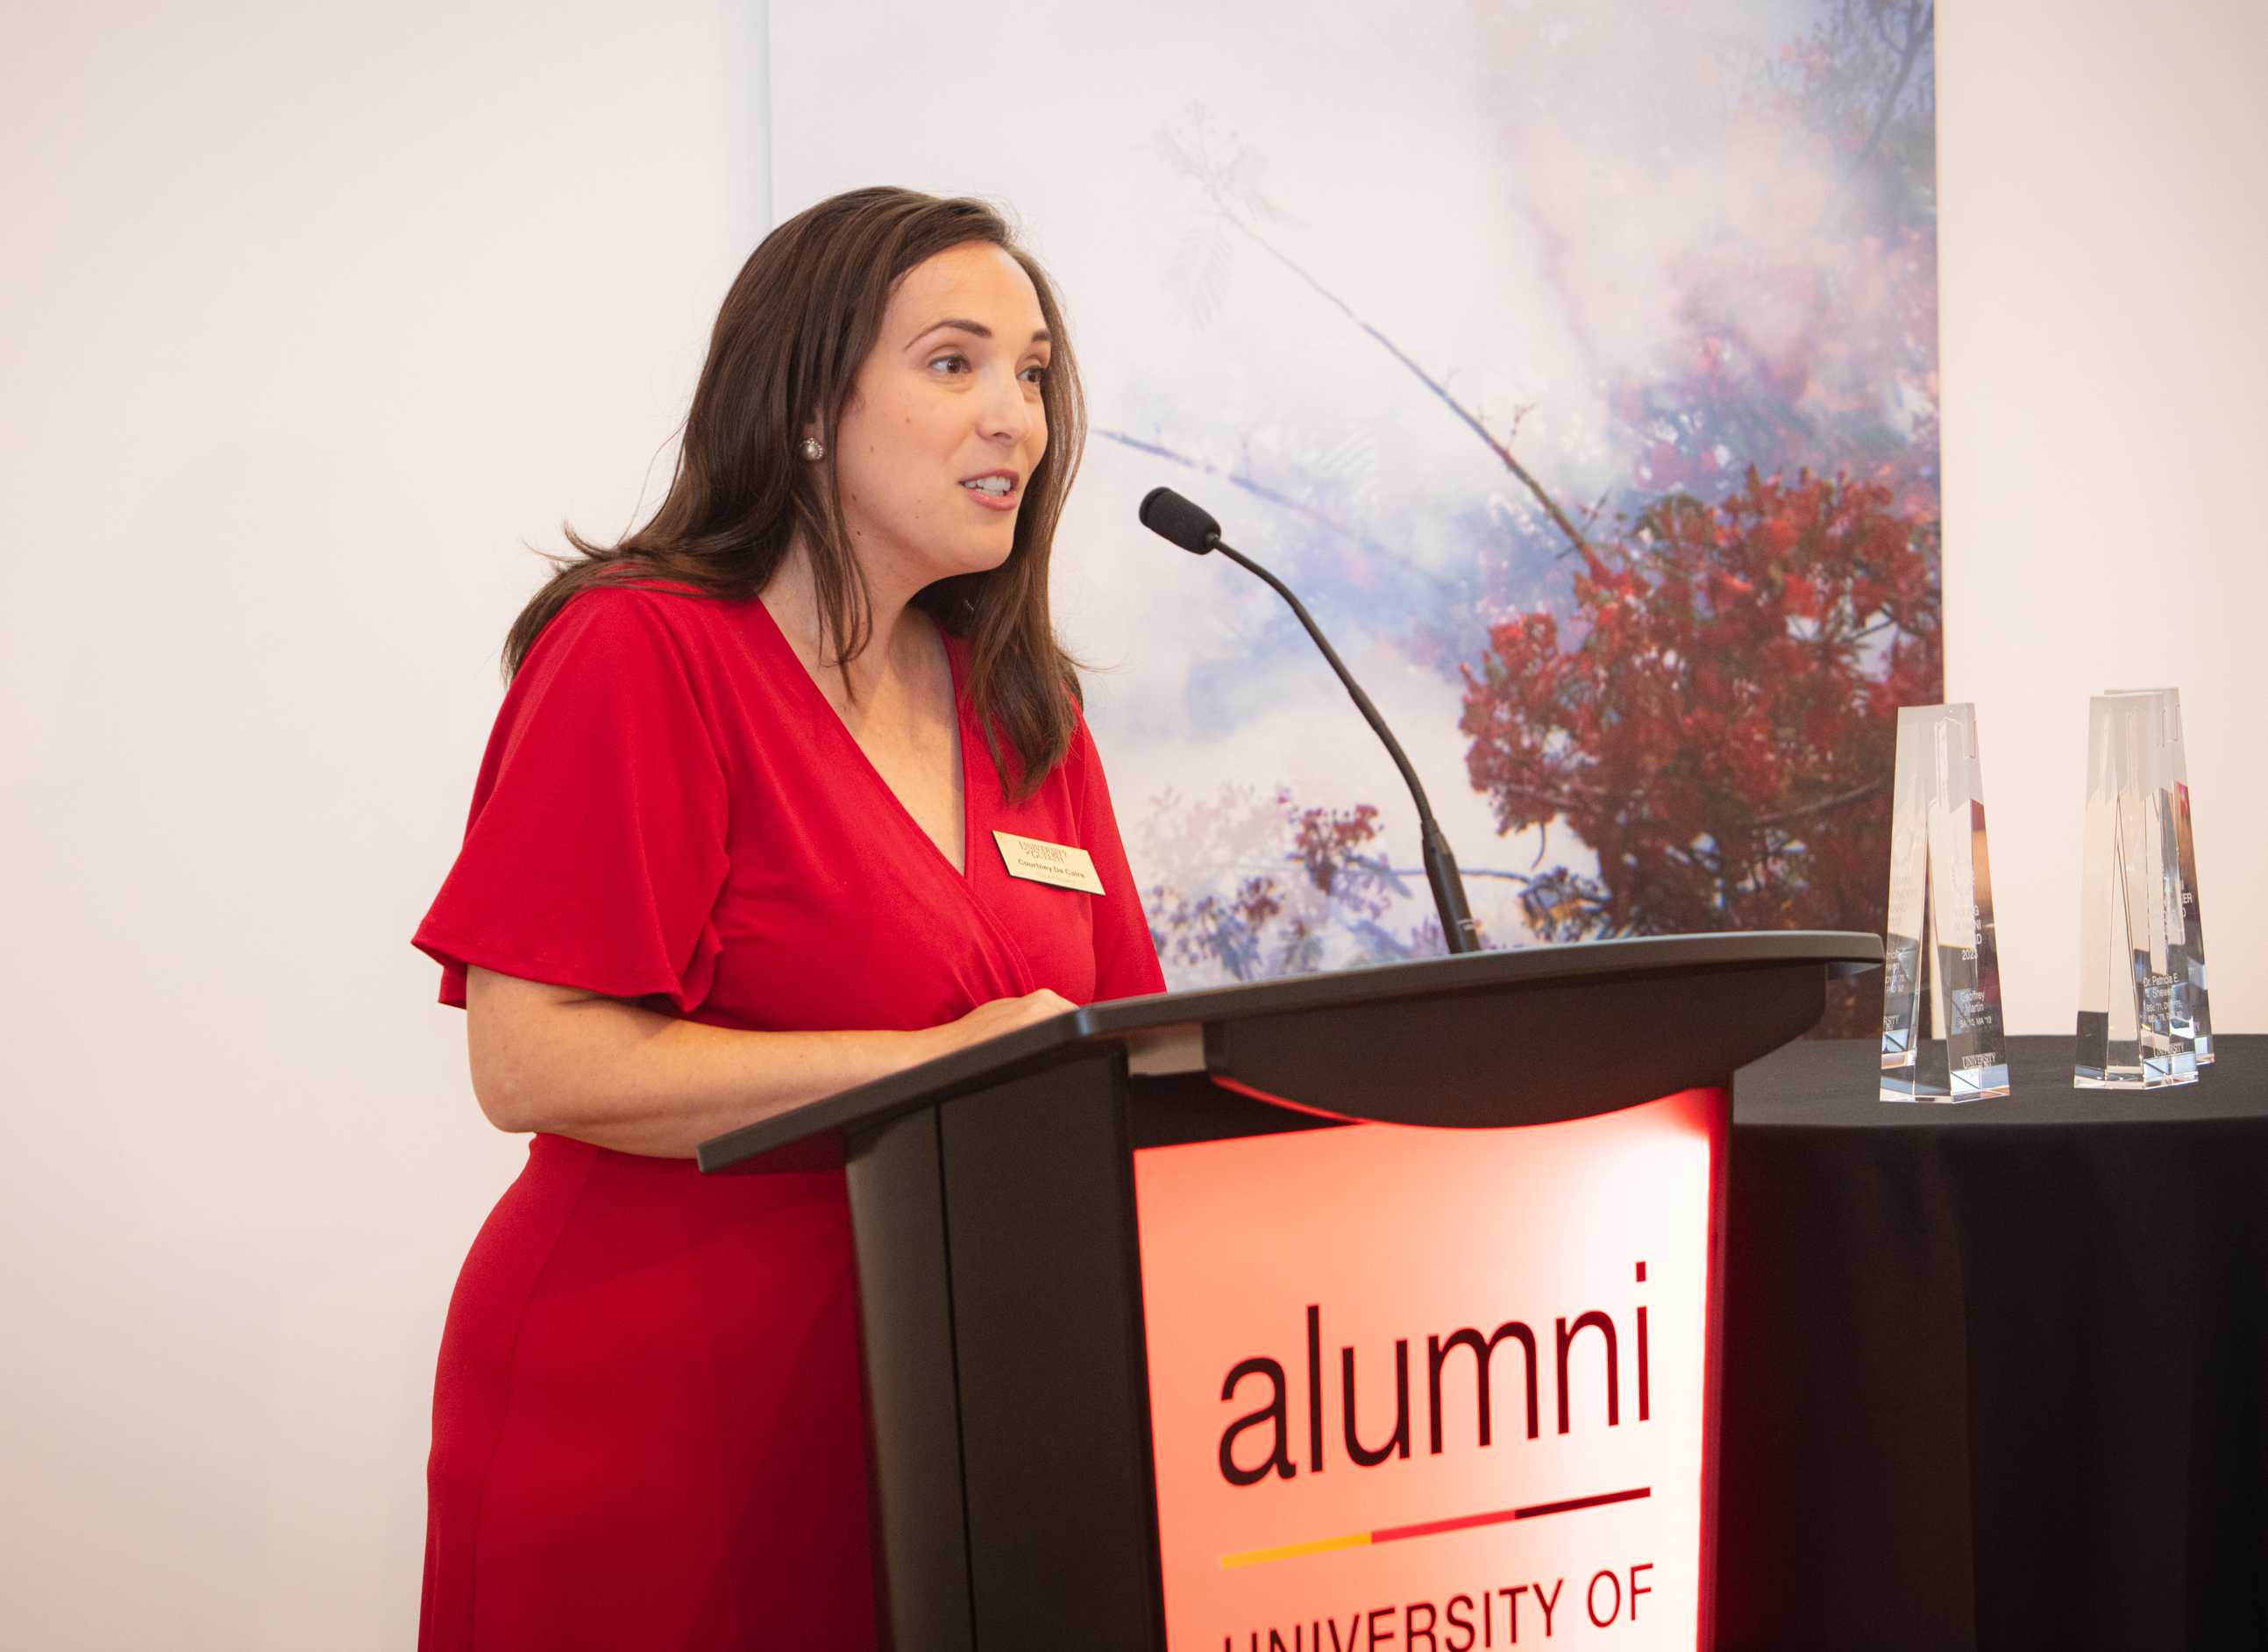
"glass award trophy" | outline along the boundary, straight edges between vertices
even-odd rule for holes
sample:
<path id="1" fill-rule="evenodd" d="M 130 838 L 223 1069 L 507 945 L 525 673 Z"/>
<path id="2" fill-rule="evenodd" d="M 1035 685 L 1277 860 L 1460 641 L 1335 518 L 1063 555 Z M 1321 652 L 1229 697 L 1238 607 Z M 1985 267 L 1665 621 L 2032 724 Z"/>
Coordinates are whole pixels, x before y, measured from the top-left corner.
<path id="1" fill-rule="evenodd" d="M 2177 990 L 2172 1021 L 2175 1032 L 2189 1036 L 2198 1068 L 2213 1063 L 2201 907 L 2178 690 L 2114 690 L 2115 694 L 2156 697 L 2162 704 L 2161 734 L 2165 745 L 2164 794 L 2160 804 L 2174 831 L 2183 935 L 2175 970 Z"/>
<path id="2" fill-rule="evenodd" d="M 1966 704 L 1902 708 L 1898 712 L 1884 976 L 1885 1001 L 1879 1097 L 1884 1101 L 1956 1103 L 2007 1095 L 2009 1085 L 1974 707 Z"/>
<path id="3" fill-rule="evenodd" d="M 2080 918 L 2080 983 L 2076 1023 L 2075 1086 L 2094 1088 L 2148 1088 L 2195 1082 L 2198 1075 L 2186 947 L 2187 935 L 2164 696 L 2154 691 L 2098 696 L 2091 703 Z"/>

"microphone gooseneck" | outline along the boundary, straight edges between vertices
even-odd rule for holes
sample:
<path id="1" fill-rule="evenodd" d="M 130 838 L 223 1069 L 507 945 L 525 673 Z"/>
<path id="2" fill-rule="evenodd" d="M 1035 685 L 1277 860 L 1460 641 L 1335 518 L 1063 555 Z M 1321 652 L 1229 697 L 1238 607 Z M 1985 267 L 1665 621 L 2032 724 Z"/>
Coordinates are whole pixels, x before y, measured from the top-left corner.
<path id="1" fill-rule="evenodd" d="M 1138 513 L 1142 524 L 1181 548 L 1202 556 L 1216 549 L 1265 582 L 1287 603 L 1342 682 L 1356 707 L 1383 743 L 1412 794 L 1421 825 L 1422 857 L 1450 954 L 1464 954 L 1482 949 L 1454 858 L 1434 817 L 1418 777 L 1397 740 L 1298 597 L 1277 576 L 1221 540 L 1219 524 L 1208 513 L 1168 488 L 1160 486 L 1145 495 Z"/>

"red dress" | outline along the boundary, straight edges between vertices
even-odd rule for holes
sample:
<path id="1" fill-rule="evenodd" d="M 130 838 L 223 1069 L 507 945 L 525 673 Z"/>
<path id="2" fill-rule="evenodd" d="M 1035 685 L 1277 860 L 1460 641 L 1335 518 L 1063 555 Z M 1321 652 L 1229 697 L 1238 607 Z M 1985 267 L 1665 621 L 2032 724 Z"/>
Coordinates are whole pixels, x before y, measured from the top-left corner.
<path id="1" fill-rule="evenodd" d="M 443 965 L 440 1001 L 463 1006 L 466 964 L 632 999 L 713 1026 L 755 1029 L 916 1029 L 950 1021 L 982 1002 L 1049 987 L 1076 1003 L 1162 990 L 1161 976 L 1087 730 L 1035 795 L 1012 808 L 965 701 L 966 649 L 950 638 L 965 782 L 965 875 L 956 873 L 865 758 L 759 601 L 724 602 L 659 582 L 578 594 L 541 635 L 504 700 L 478 778 L 463 849 L 414 941 Z M 864 1649 L 875 1644 L 852 1251 L 839 1154 L 807 1147 L 775 1154 L 769 1174 L 703 1178 L 690 1161 L 636 1156 L 542 1133 L 468 1255 L 446 1319 L 436 1383 L 421 1648 Z M 1100 897 L 1006 875 L 994 827 L 1089 851 L 1106 892 Z"/>

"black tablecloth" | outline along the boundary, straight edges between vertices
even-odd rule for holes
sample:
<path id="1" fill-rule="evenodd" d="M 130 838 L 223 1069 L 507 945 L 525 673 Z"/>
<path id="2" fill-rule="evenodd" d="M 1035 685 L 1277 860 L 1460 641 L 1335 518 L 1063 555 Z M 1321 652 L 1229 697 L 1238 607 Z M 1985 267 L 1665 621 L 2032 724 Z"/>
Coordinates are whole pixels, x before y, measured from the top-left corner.
<path id="1" fill-rule="evenodd" d="M 2070 1038 L 2014 1039 L 2010 1097 L 1955 1106 L 1881 1103 L 1872 1044 L 1800 1043 L 1742 1072 L 1736 1080 L 1725 1313 L 1718 1635 L 1724 1648 L 2268 1648 L 2268 1036 L 2227 1037 L 2198 1084 L 2144 1095 L 2073 1089 Z"/>

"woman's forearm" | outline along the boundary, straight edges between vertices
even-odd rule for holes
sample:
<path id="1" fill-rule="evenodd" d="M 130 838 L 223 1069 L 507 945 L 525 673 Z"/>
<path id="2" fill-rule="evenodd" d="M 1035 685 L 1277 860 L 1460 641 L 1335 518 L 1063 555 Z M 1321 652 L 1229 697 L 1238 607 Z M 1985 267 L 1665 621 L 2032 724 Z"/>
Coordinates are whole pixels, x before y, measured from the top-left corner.
<path id="1" fill-rule="evenodd" d="M 1062 1012 L 1071 1006 L 1050 992 L 994 1002 L 946 1025 L 921 1030 L 750 1031 L 707 1026 L 614 999 L 500 975 L 475 966 L 468 974 L 468 1038 L 475 1091 L 485 1114 L 502 1130 L 550 1132 L 630 1154 L 690 1157 L 702 1140 Z"/>
<path id="2" fill-rule="evenodd" d="M 601 998 L 562 1006 L 550 1023 L 556 1038 L 549 1057 L 523 1073 L 526 1110 L 513 1128 L 551 1132 L 631 1154 L 690 1157 L 700 1142 L 795 1106 L 913 1066 L 939 1051 L 931 1031 L 752 1032 L 711 1027 Z"/>

